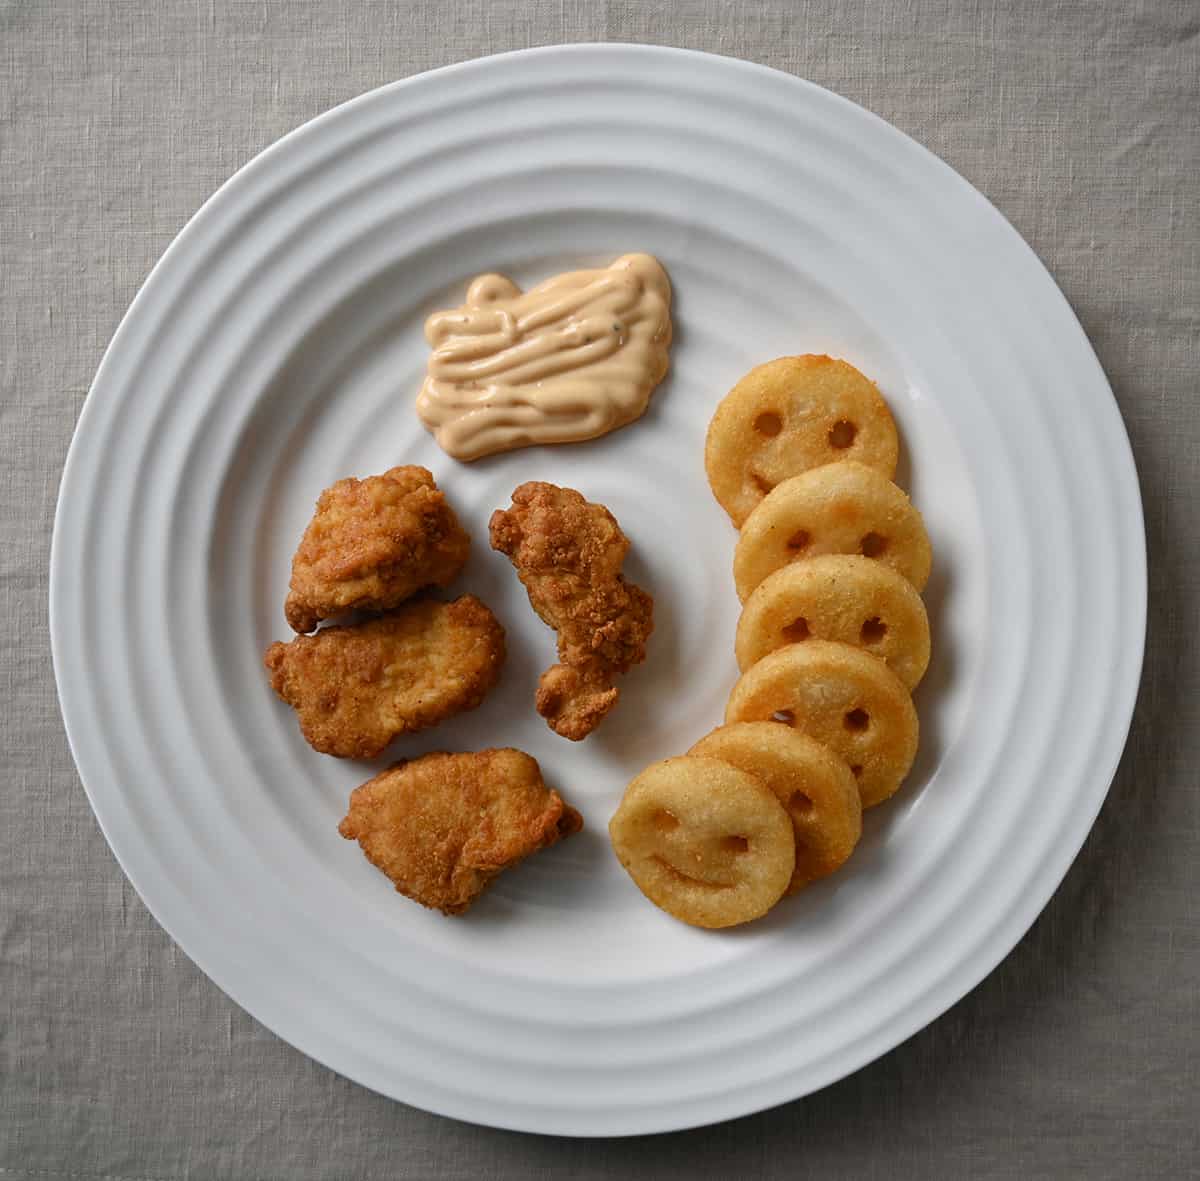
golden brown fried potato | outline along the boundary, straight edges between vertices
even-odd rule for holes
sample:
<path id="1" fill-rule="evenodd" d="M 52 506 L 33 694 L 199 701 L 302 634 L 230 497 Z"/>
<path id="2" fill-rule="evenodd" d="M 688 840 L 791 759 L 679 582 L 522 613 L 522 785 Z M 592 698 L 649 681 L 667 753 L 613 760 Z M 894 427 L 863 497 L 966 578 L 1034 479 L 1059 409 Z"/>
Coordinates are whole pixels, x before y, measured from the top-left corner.
<path id="1" fill-rule="evenodd" d="M 931 564 L 931 548 L 922 518 L 905 493 L 870 467 L 849 460 L 825 465 L 784 481 L 765 497 L 744 523 L 734 554 L 734 577 L 738 595 L 743 604 L 765 577 L 788 564 L 822 554 L 862 554 L 893 568 L 921 591 L 927 581 Z"/>
<path id="2" fill-rule="evenodd" d="M 775 795 L 757 778 L 719 759 L 687 756 L 668 759 L 649 766 L 630 783 L 608 827 L 614 851 L 636 885 L 649 900 L 679 920 L 699 927 L 720 928 L 750 921 L 766 913 L 784 893 L 792 876 L 795 860 L 795 843 L 790 818 Z"/>
<path id="3" fill-rule="evenodd" d="M 499 675 L 505 656 L 504 630 L 488 608 L 471 594 L 448 603 L 422 598 L 365 623 L 325 627 L 312 636 L 298 636 L 289 643 L 273 643 L 263 656 L 275 692 L 297 711 L 302 733 L 315 750 L 340 757 L 370 758 L 379 754 L 397 735 L 427 728 L 451 716 L 478 706 Z"/>
<path id="4" fill-rule="evenodd" d="M 930 656 L 930 630 L 924 603 L 910 582 L 878 561 L 859 555 L 821 555 L 793 563 L 774 572 L 760 583 L 747 600 L 738 624 L 734 646 L 740 670 L 744 672 L 769 652 L 787 644 L 813 638 L 831 640 L 856 645 L 884 660 L 911 691 L 924 675 Z"/>
<path id="5" fill-rule="evenodd" d="M 355 610 L 387 610 L 400 604 L 422 588 L 448 585 L 466 561 L 470 541 L 427 468 L 405 465 L 362 480 L 351 478 L 340 480 L 322 493 L 293 560 L 290 590 L 284 607 L 288 624 L 299 633 L 310 633 L 319 622 Z"/>
<path id="6" fill-rule="evenodd" d="M 595 728 L 618 700 L 612 678 L 645 659 L 645 645 L 653 626 L 653 600 L 646 592 L 624 580 L 620 570 L 630 543 L 607 507 L 589 502 L 577 491 L 542 482 L 528 482 L 514 490 L 511 509 L 494 511 L 490 523 L 491 547 L 509 556 L 539 618 L 558 631 L 558 663 L 541 676 L 535 707 L 556 733 L 573 740 L 582 739 Z"/>
<path id="7" fill-rule="evenodd" d="M 842 460 L 853 460 L 876 468 L 886 480 L 893 477 L 898 457 L 898 437 L 890 411 L 875 385 L 850 364 L 824 355 L 781 357 L 750 370 L 717 406 L 706 436 L 705 466 L 714 495 L 738 528 L 771 489 L 786 479 L 811 468 Z"/>
<path id="8" fill-rule="evenodd" d="M 822 742 L 848 763 L 857 780 L 863 808 L 873 807 L 894 794 L 907 774 L 917 751 L 919 727 L 915 708 L 904 684 L 882 661 L 856 647 L 824 640 L 810 640 L 777 649 L 752 666 L 736 683 L 726 706 L 725 723 L 773 720 L 786 723 Z"/>
<path id="9" fill-rule="evenodd" d="M 834 872 L 847 860 L 861 836 L 862 814 L 858 785 L 848 766 L 822 743 L 791 728 L 772 722 L 743 722 L 720 727 L 695 744 L 687 754 L 720 759 L 760 779 L 783 804 L 793 824 L 796 850 L 794 871 L 786 892 L 792 895 L 808 884 Z"/>
<path id="10" fill-rule="evenodd" d="M 344 838 L 357 840 L 367 858 L 393 882 L 397 891 L 427 907 L 452 915 L 462 914 L 498 874 L 539 849 L 552 845 L 582 828 L 582 817 L 544 784 L 537 761 L 519 750 L 509 748 L 467 753 L 432 753 L 411 761 L 401 761 L 354 790 L 339 831 Z"/>

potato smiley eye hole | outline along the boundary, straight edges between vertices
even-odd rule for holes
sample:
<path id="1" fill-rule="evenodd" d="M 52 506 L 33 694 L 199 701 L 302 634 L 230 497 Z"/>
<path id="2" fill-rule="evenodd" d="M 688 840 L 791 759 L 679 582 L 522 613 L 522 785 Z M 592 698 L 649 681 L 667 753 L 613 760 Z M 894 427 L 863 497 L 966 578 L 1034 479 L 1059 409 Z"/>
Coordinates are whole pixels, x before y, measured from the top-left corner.
<path id="1" fill-rule="evenodd" d="M 654 826 L 658 831 L 663 833 L 670 832 L 678 828 L 680 822 L 674 814 L 665 809 L 660 809 L 653 814 L 652 821 Z"/>
<path id="2" fill-rule="evenodd" d="M 867 729 L 870 720 L 867 712 L 859 707 L 846 713 L 844 720 L 844 724 L 848 730 L 856 732 L 861 732 Z"/>
<path id="3" fill-rule="evenodd" d="M 856 778 L 860 777 L 863 771 L 863 766 L 860 764 L 850 765 L 850 769 L 852 773 Z"/>
<path id="4" fill-rule="evenodd" d="M 859 635 L 863 644 L 875 644 L 880 642 L 887 633 L 887 626 L 878 616 L 864 621 Z"/>
<path id="5" fill-rule="evenodd" d="M 782 629 L 783 638 L 789 642 L 801 642 L 810 638 L 810 631 L 806 618 L 800 617 Z"/>
<path id="6" fill-rule="evenodd" d="M 795 725 L 795 716 L 793 710 L 777 710 L 772 716 L 771 720 L 780 723 L 790 726 Z"/>
<path id="7" fill-rule="evenodd" d="M 807 530 L 801 529 L 795 532 L 788 540 L 786 544 L 789 550 L 798 552 L 808 547 L 811 541 L 811 535 Z"/>
<path id="8" fill-rule="evenodd" d="M 767 437 L 773 437 L 779 434 L 782 428 L 782 418 L 775 412 L 768 411 L 758 415 L 753 424 L 755 431 Z"/>
<path id="9" fill-rule="evenodd" d="M 860 546 L 862 554 L 870 558 L 878 557 L 884 553 L 887 547 L 887 539 L 878 533 L 870 532 L 861 539 Z"/>
<path id="10" fill-rule="evenodd" d="M 851 446 L 857 434 L 857 428 L 855 424 L 846 420 L 839 420 L 833 424 L 828 435 L 829 444 L 836 449 L 845 449 Z"/>
<path id="11" fill-rule="evenodd" d="M 794 814 L 802 815 L 806 815 L 812 811 L 814 807 L 812 799 L 802 791 L 797 790 L 791 794 L 788 800 L 787 805 L 788 810 Z"/>
<path id="12" fill-rule="evenodd" d="M 749 840 L 745 836 L 739 835 L 730 835 L 723 838 L 721 842 L 721 846 L 722 850 L 737 854 L 749 852 Z"/>

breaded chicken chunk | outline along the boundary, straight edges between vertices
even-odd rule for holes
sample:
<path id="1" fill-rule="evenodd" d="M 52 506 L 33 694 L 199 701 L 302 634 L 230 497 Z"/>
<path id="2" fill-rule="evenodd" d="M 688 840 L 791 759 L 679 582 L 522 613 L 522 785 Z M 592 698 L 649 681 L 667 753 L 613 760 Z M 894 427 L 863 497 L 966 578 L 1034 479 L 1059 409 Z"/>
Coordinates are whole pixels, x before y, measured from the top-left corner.
<path id="1" fill-rule="evenodd" d="M 510 558 L 539 618 L 558 631 L 559 662 L 541 676 L 535 707 L 555 732 L 574 741 L 586 737 L 614 706 L 619 696 L 612 679 L 645 659 L 645 645 L 653 626 L 653 600 L 648 593 L 625 581 L 620 571 L 630 543 L 607 507 L 587 501 L 578 491 L 542 482 L 528 482 L 513 490 L 511 509 L 494 511 L 490 521 L 490 545 Z"/>
<path id="2" fill-rule="evenodd" d="M 325 627 L 312 636 L 299 636 L 287 643 L 273 643 L 263 657 L 274 691 L 297 712 L 302 733 L 316 751 L 341 757 L 370 758 L 379 754 L 397 735 L 427 728 L 452 715 L 477 707 L 495 682 L 505 658 L 504 630 L 490 610 L 476 597 L 467 594 L 450 603 L 421 598 L 372 620 L 354 625 Z"/>
<path id="3" fill-rule="evenodd" d="M 285 604 L 286 621 L 298 633 L 310 633 L 320 621 L 357 609 L 382 611 L 397 606 L 422 588 L 447 585 L 461 569 L 468 555 L 469 538 L 428 470 L 419 466 L 402 466 L 366 479 L 347 478 L 337 482 L 320 494 L 316 508 L 293 559 L 290 589 Z"/>
<path id="4" fill-rule="evenodd" d="M 352 792 L 346 816 L 338 826 L 342 837 L 357 840 L 367 858 L 393 882 L 397 891 L 427 907 L 452 915 L 463 913 L 497 875 L 539 849 L 549 846 L 582 828 L 581 816 L 544 783 L 536 760 L 519 750 L 509 748 L 467 753 L 435 753 L 395 764 Z"/>

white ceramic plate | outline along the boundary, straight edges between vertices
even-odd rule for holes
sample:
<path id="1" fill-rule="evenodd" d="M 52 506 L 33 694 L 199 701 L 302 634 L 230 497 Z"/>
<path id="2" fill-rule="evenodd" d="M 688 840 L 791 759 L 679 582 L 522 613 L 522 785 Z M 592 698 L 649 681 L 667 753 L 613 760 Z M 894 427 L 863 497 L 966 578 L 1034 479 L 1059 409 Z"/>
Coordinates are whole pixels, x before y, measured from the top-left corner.
<path id="1" fill-rule="evenodd" d="M 447 68 L 372 92 L 304 126 L 246 166 L 205 205 L 164 255 L 122 323 L 87 398 L 63 478 L 52 551 L 51 618 L 56 674 L 71 745 L 96 815 L 125 871 L 157 919 L 221 988 L 282 1037 L 350 1078 L 422 1108 L 488 1124 L 580 1136 L 666 1130 L 722 1119 L 794 1098 L 837 1079 L 904 1040 L 974 986 L 1021 937 L 1063 876 L 1098 811 L 1123 745 L 1138 680 L 1145 615 L 1144 536 L 1131 453 L 1107 382 L 1071 310 L 1031 251 L 979 193 L 913 141 L 849 102 L 779 72 L 694 53 L 626 45 L 537 49 Z M 916 770 L 898 798 L 868 815 L 864 840 L 846 870 L 746 928 L 718 935 L 684 927 L 646 904 L 609 852 L 605 827 L 627 780 L 650 760 L 681 752 L 718 720 L 734 676 L 733 531 L 708 492 L 701 461 L 704 430 L 718 398 L 755 362 L 804 350 L 843 355 L 879 382 L 903 431 L 901 472 L 933 537 L 934 662 L 917 698 L 924 731 Z M 403 462 L 430 466 L 476 540 L 458 590 L 481 594 L 509 628 L 510 660 L 496 692 L 479 711 L 391 748 L 391 756 L 509 744 L 527 749 L 586 818 L 586 832 L 504 877 L 467 919 L 451 921 L 404 901 L 336 830 L 349 790 L 379 767 L 315 755 L 266 684 L 259 653 L 287 632 L 281 610 L 292 550 L 323 486 Z M 658 254 L 675 282 L 677 333 L 672 372 L 642 421 L 590 445 L 526 450 L 463 467 L 437 450 L 412 411 L 426 352 L 420 325 L 429 310 L 459 301 L 469 277 L 494 268 L 525 282 L 636 250 Z M 558 740 L 532 711 L 533 685 L 554 650 L 504 559 L 486 547 L 487 516 L 530 477 L 567 483 L 610 505 L 636 546 L 628 570 L 655 595 L 657 627 L 647 663 L 624 679 L 618 711 L 583 745 Z"/>

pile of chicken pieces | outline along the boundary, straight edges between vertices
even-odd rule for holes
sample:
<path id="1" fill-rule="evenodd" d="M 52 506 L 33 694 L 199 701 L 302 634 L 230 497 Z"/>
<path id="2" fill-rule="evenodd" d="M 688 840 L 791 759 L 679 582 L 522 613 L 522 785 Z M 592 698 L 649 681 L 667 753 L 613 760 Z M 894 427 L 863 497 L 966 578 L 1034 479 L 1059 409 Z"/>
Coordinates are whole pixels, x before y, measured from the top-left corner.
<path id="1" fill-rule="evenodd" d="M 270 645 L 263 658 L 274 690 L 297 714 L 302 735 L 316 751 L 342 758 L 374 759 L 398 736 L 422 730 L 479 705 L 498 679 L 506 656 L 504 629 L 489 608 L 471 593 L 446 603 L 430 593 L 452 582 L 467 561 L 470 539 L 428 469 L 403 465 L 371 478 L 340 480 L 322 493 L 294 557 L 284 612 L 297 637 Z M 544 783 L 536 760 L 512 747 L 400 760 L 355 790 L 340 828 L 404 895 L 447 914 L 461 914 L 501 871 L 581 828 L 581 817 Z M 590 734 L 618 702 L 615 678 L 643 660 L 653 624 L 653 598 L 620 573 L 630 544 L 611 512 L 573 489 L 530 481 L 513 490 L 511 507 L 492 514 L 489 531 L 492 548 L 508 556 L 538 616 L 557 632 L 558 662 L 541 675 L 534 705 L 555 733 L 577 742 Z"/>

